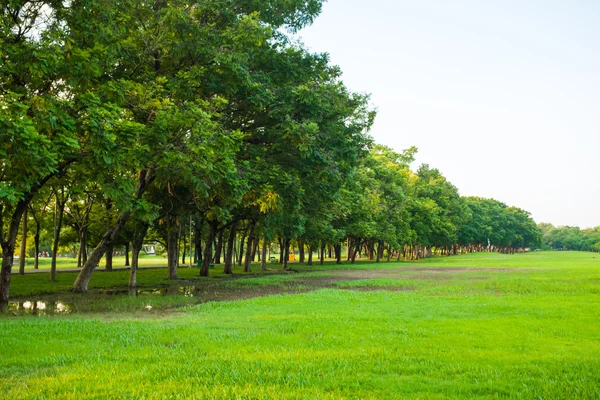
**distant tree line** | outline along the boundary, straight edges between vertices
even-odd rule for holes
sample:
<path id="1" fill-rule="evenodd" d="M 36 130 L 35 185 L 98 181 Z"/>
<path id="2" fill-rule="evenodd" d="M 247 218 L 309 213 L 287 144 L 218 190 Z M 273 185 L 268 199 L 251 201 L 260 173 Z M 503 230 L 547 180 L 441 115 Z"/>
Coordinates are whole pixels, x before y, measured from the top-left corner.
<path id="1" fill-rule="evenodd" d="M 540 223 L 538 226 L 542 234 L 542 248 L 550 250 L 579 251 L 585 251 L 600 252 L 600 227 L 581 229 L 579 227 L 563 226 L 556 227 L 548 223 Z"/>
<path id="2" fill-rule="evenodd" d="M 287 34 L 310 24 L 321 11 L 321 0 L 217 0 L 206 2 L 184 0 L 139 2 L 134 0 L 92 1 L 13 0 L 0 2 L 0 243 L 3 257 L 0 278 L 0 301 L 8 300 L 14 254 L 21 254 L 20 274 L 28 251 L 36 257 L 43 251 L 53 256 L 50 277 L 55 280 L 57 254 L 63 249 L 77 257 L 81 269 L 72 290 L 84 293 L 102 257 L 109 271 L 115 249 L 131 256 L 130 286 L 135 287 L 138 258 L 145 242 L 162 243 L 168 255 L 168 279 L 177 279 L 177 265 L 202 260 L 200 275 L 207 277 L 211 264 L 222 264 L 224 273 L 231 273 L 235 262 L 249 272 L 255 259 L 265 268 L 270 249 L 277 248 L 278 260 L 286 269 L 290 252 L 298 248 L 299 262 L 323 261 L 325 257 L 354 262 L 358 257 L 406 259 L 480 251 L 512 253 L 539 244 L 540 232 L 527 212 L 494 200 L 461 196 L 439 171 L 424 164 L 415 172 L 410 169 L 416 148 L 399 153 L 373 142 L 368 133 L 375 116 L 366 95 L 351 92 L 342 84 L 340 68 L 330 65 L 327 55 L 310 53 Z"/>

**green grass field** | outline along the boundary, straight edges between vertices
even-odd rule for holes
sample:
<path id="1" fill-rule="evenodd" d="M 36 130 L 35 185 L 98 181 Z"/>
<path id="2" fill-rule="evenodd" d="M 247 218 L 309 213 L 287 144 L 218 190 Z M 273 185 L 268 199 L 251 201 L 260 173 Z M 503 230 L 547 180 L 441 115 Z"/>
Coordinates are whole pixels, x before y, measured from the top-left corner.
<path id="1" fill-rule="evenodd" d="M 536 252 L 518 255 L 481 254 L 424 260 L 419 262 L 297 267 L 313 271 L 225 280 L 217 272 L 213 278 L 196 279 L 197 269 L 180 269 L 183 284 L 201 284 L 198 294 L 107 296 L 96 293 L 70 300 L 88 301 L 84 311 L 64 316 L 0 316 L 0 398 L 71 398 L 336 399 L 437 399 L 454 398 L 597 399 L 600 395 L 600 254 Z M 12 295 L 33 301 L 40 293 L 60 292 L 50 296 L 63 296 L 75 274 L 60 273 L 60 283 L 47 286 L 38 275 L 15 277 Z M 120 287 L 126 284 L 127 271 L 95 274 L 93 287 Z M 141 286 L 166 285 L 164 270 L 139 270 Z M 203 301 L 212 297 L 226 301 Z"/>
<path id="2" fill-rule="evenodd" d="M 166 257 L 158 256 L 141 255 L 139 259 L 139 267 L 152 266 L 166 266 L 167 262 Z M 57 258 L 57 269 L 73 269 L 77 268 L 77 259 L 64 257 L 60 258 Z M 40 257 L 38 263 L 39 270 L 49 270 L 51 267 L 51 258 L 45 257 Z M 113 256 L 113 267 L 117 268 L 125 266 L 125 256 Z M 25 271 L 34 271 L 34 258 L 26 258 L 26 262 Z M 18 272 L 18 261 L 15 261 L 13 268 L 13 272 Z M 99 264 L 99 268 L 104 268 L 104 260 Z"/>

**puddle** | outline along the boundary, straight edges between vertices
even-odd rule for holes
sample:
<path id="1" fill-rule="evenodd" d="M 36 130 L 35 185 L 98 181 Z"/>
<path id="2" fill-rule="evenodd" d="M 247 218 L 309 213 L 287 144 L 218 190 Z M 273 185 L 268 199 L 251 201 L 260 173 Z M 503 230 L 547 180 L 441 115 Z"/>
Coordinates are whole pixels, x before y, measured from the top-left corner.
<path id="1" fill-rule="evenodd" d="M 159 301 L 157 307 L 165 308 L 204 303 L 210 301 L 232 301 L 279 294 L 304 293 L 324 288 L 340 289 L 335 283 L 339 281 L 347 281 L 379 278 L 396 279 L 418 279 L 411 276 L 407 278 L 406 272 L 439 275 L 441 271 L 433 268 L 418 269 L 374 270 L 350 270 L 332 271 L 328 276 L 304 276 L 300 274 L 292 280 L 276 281 L 263 285 L 253 280 L 258 278 L 239 278 L 244 280 L 248 279 L 247 284 L 231 285 L 232 280 L 216 281 L 184 281 L 171 286 L 143 287 L 131 290 L 127 288 L 95 289 L 82 296 L 67 292 L 35 297 L 15 299 L 0 305 L 0 316 L 47 316 L 80 313 L 110 312 L 117 310 L 154 310 L 155 304 L 150 301 L 145 304 L 144 300 L 160 296 L 178 296 L 173 300 Z M 375 287 L 343 288 L 347 290 L 368 291 L 380 290 L 395 291 L 415 290 L 414 288 L 402 287 Z M 116 302 L 110 301 L 134 296 L 142 298 L 138 300 Z M 455 269 L 443 272 L 456 272 Z"/>
<path id="2" fill-rule="evenodd" d="M 73 303 L 65 302 L 58 300 L 54 301 L 44 300 L 37 300 L 33 301 L 27 300 L 21 301 L 10 301 L 2 307 L 0 304 L 0 314 L 17 316 L 22 315 L 44 316 L 51 315 L 65 315 L 73 313 L 75 309 L 75 305 Z"/>
<path id="3" fill-rule="evenodd" d="M 109 300 L 114 297 L 139 296 L 163 296 L 182 295 L 189 298 L 200 297 L 201 292 L 205 292 L 206 286 L 202 287 L 194 285 L 180 286 L 169 287 L 133 289 L 103 289 L 91 290 L 83 297 L 78 297 L 78 295 L 70 294 L 66 295 L 70 300 L 59 300 L 55 295 L 52 300 L 49 296 L 36 299 L 28 299 L 10 300 L 8 303 L 0 304 L 0 315 L 15 316 L 41 316 L 64 315 L 88 311 L 90 301 L 94 299 L 99 300 Z M 152 306 L 146 306 L 145 310 L 151 310 Z M 198 303 L 203 302 L 203 299 L 198 298 Z"/>

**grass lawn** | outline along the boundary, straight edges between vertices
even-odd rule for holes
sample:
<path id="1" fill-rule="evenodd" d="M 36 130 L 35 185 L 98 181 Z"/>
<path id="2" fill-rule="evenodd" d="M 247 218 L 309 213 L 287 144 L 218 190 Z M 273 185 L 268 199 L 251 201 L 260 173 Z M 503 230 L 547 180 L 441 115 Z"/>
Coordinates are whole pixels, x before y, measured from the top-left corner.
<path id="1" fill-rule="evenodd" d="M 166 257 L 159 256 L 141 255 L 139 259 L 139 266 L 143 267 L 148 266 L 167 266 L 167 261 Z M 57 269 L 73 269 L 77 268 L 77 258 L 62 258 L 57 258 Z M 51 267 L 51 258 L 47 257 L 40 257 L 38 263 L 39 270 L 49 270 Z M 123 267 L 125 264 L 125 256 L 113 256 L 113 268 Z M 25 269 L 26 271 L 33 270 L 34 260 L 33 258 L 26 258 L 26 264 Z M 13 267 L 13 272 L 19 272 L 18 260 Z M 101 261 L 99 268 L 104 268 L 104 261 Z"/>
<path id="2" fill-rule="evenodd" d="M 72 315 L 43 317 L 0 317 L 0 398 L 114 398 L 317 399 L 459 398 L 598 399 L 600 391 L 600 254 L 537 252 L 519 255 L 479 254 L 425 260 L 413 263 L 302 266 L 292 265 L 306 272 L 238 279 L 196 278 L 197 269 L 180 269 L 183 284 L 198 284 L 202 290 L 191 297 L 184 293 L 163 296 L 141 295 L 135 297 L 88 294 L 88 303 L 98 305 Z M 38 275 L 14 276 L 12 295 L 23 298 L 68 288 L 75 274 L 61 273 L 55 287 L 44 286 Z M 92 281 L 94 287 L 117 287 L 126 284 L 127 271 L 96 274 Z M 166 284 L 164 270 L 139 270 L 141 285 Z M 243 300 L 196 303 L 210 295 L 226 301 L 238 297 Z"/>

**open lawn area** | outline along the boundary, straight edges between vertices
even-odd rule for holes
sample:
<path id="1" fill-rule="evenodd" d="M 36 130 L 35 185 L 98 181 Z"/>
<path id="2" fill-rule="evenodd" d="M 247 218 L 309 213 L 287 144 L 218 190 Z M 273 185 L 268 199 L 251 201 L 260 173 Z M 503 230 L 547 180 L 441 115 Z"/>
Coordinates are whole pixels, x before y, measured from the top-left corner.
<path id="1" fill-rule="evenodd" d="M 73 398 L 334 399 L 437 399 L 454 398 L 597 399 L 600 395 L 600 254 L 565 252 L 537 252 L 512 255 L 482 253 L 412 262 L 372 263 L 314 266 L 291 264 L 295 272 L 277 272 L 278 264 L 262 276 L 223 277 L 216 267 L 211 278 L 197 278 L 198 269 L 179 269 L 180 282 L 166 282 L 166 269 L 139 270 L 139 295 L 129 296 L 126 289 L 128 271 L 98 272 L 93 276 L 87 296 L 67 293 L 76 273 L 58 273 L 58 283 L 50 283 L 45 273 L 13 277 L 11 296 L 16 300 L 0 318 L 0 398 Z M 10 314 L 33 314 L 33 308 L 42 316 Z"/>
<path id="2" fill-rule="evenodd" d="M 139 267 L 158 266 L 167 266 L 167 257 L 150 255 L 141 255 L 139 259 Z M 77 258 L 58 257 L 57 260 L 57 269 L 77 269 Z M 38 266 L 39 270 L 49 270 L 51 267 L 51 257 L 40 257 Z M 125 266 L 125 256 L 113 256 L 113 268 L 120 268 Z M 26 262 L 25 271 L 34 271 L 34 258 L 26 258 Z M 18 266 L 18 261 L 15 261 L 13 268 L 14 273 L 18 272 L 19 264 Z M 99 266 L 100 270 L 104 268 L 104 259 Z"/>

